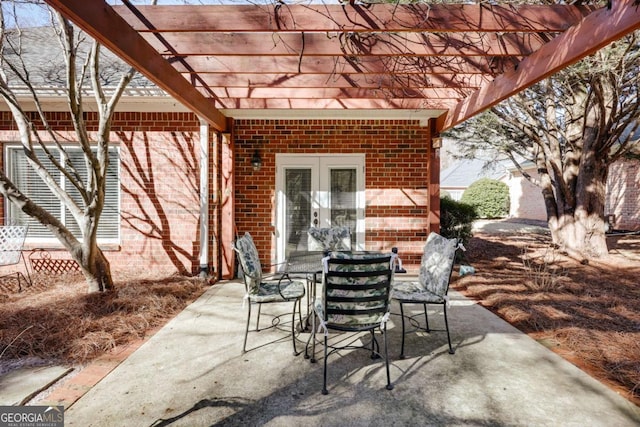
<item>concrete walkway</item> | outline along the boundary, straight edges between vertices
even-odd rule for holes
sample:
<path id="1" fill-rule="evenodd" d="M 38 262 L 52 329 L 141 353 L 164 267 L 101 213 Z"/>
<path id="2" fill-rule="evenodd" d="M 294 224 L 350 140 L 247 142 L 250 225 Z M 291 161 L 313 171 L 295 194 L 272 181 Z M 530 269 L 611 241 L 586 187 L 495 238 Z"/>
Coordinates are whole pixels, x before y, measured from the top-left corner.
<path id="1" fill-rule="evenodd" d="M 312 364 L 302 356 L 294 357 L 287 332 L 289 316 L 282 318 L 283 323 L 277 328 L 249 334 L 249 353 L 241 354 L 245 313 L 242 304 L 243 286 L 235 280 L 216 284 L 145 343 L 65 411 L 65 426 L 208 426 L 212 425 L 335 426 L 427 425 L 480 426 L 640 426 L 640 409 L 480 306 L 453 291 L 450 318 L 455 355 L 447 354 L 446 334 L 433 332 L 428 336 L 410 335 L 406 360 L 399 360 L 400 332 L 398 316 L 392 316 L 389 337 L 393 391 L 386 391 L 384 365 L 381 361 L 372 361 L 364 351 L 341 352 L 329 358 L 329 395 L 322 395 L 322 347 L 317 347 L 319 363 Z M 430 316 L 436 327 L 441 316 Z M 309 335 L 301 332 L 299 338 L 304 341 Z M 289 306 L 275 305 L 285 311 Z"/>
<path id="2" fill-rule="evenodd" d="M 499 219 L 487 220 L 481 219 L 474 221 L 472 230 L 475 233 L 479 232 L 488 234 L 519 233 L 527 234 L 531 233 L 540 234 L 549 234 L 548 224 L 544 221 L 519 219 Z"/>

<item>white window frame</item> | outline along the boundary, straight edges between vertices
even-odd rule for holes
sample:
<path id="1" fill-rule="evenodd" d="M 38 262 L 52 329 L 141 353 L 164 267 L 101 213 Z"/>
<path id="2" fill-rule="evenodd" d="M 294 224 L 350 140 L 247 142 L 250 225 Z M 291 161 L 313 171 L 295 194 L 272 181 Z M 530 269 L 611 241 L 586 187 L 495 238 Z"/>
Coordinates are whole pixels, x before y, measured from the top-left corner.
<path id="1" fill-rule="evenodd" d="M 117 183 L 115 187 L 117 191 L 117 195 L 115 203 L 117 212 L 115 216 L 117 217 L 117 223 L 115 235 L 107 237 L 98 237 L 97 242 L 102 245 L 117 245 L 120 243 L 121 227 L 121 200 L 122 192 L 120 182 L 120 146 L 113 144 L 109 148 L 109 150 L 116 150 L 118 161 L 113 162 L 114 157 L 110 158 L 110 167 L 115 167 L 115 172 L 117 176 Z M 16 154 L 22 151 L 23 147 L 21 144 L 10 143 L 5 145 L 4 156 L 5 174 L 19 189 L 20 183 L 15 181 L 14 161 Z M 54 248 L 61 247 L 61 244 L 55 236 L 47 237 L 41 236 L 31 237 L 31 229 L 25 242 L 31 246 L 48 247 Z M 12 204 L 5 200 L 4 207 L 5 223 L 10 223 L 17 220 L 12 215 Z M 82 150 L 79 145 L 63 144 L 64 150 Z M 64 219 L 65 213 L 61 203 L 59 203 L 60 209 L 59 218 L 65 223 Z M 65 181 L 61 176 L 61 187 L 64 188 Z M 47 147 L 51 150 L 59 150 L 52 145 Z M 100 222 L 105 220 L 104 211 Z M 76 236 L 81 240 L 80 236 Z"/>

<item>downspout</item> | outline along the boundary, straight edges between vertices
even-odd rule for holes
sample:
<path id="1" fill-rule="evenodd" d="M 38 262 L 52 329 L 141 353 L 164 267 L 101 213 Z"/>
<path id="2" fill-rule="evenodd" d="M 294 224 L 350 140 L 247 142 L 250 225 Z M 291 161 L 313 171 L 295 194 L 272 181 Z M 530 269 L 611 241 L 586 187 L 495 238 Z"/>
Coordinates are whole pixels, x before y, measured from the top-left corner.
<path id="1" fill-rule="evenodd" d="M 203 278 L 207 278 L 209 274 L 209 265 L 208 261 L 209 255 L 208 251 L 209 235 L 209 141 L 209 124 L 200 118 L 200 242 L 199 265 L 199 276 Z"/>

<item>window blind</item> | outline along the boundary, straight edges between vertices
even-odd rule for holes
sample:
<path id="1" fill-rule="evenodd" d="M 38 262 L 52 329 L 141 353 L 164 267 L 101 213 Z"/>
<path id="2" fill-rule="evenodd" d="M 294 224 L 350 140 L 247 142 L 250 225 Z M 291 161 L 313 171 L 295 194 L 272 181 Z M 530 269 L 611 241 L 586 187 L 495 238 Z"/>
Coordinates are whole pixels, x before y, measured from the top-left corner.
<path id="1" fill-rule="evenodd" d="M 69 211 L 65 209 L 60 201 L 49 189 L 29 164 L 21 146 L 8 147 L 7 156 L 9 167 L 9 177 L 22 192 L 61 221 L 76 237 L 81 238 L 79 227 Z M 105 205 L 101 216 L 97 234 L 99 239 L 113 240 L 119 238 L 119 206 L 120 194 L 119 171 L 119 151 L 117 147 L 109 147 L 110 162 L 107 172 L 107 176 L 105 196 Z M 29 238 L 53 238 L 52 234 L 36 220 L 26 215 L 13 205 L 9 203 L 8 216 L 11 221 L 29 226 Z M 63 154 L 66 154 L 86 185 L 88 174 L 81 147 L 66 146 L 64 152 L 54 147 L 49 148 L 59 161 L 64 164 Z M 46 156 L 43 149 L 35 149 L 36 155 L 53 177 L 70 195 L 76 202 L 83 206 L 80 194 L 53 165 Z"/>

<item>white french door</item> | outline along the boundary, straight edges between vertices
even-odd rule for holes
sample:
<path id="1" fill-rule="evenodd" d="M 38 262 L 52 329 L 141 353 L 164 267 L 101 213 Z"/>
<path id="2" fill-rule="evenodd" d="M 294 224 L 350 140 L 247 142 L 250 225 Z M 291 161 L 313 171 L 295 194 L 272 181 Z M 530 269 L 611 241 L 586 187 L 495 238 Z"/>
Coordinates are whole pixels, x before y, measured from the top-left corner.
<path id="1" fill-rule="evenodd" d="M 307 228 L 312 227 L 350 226 L 352 235 L 352 249 L 364 249 L 364 154 L 350 155 L 301 155 L 277 154 L 276 159 L 276 213 L 277 217 L 276 236 L 276 250 L 277 262 L 282 262 L 291 251 L 307 250 Z"/>

